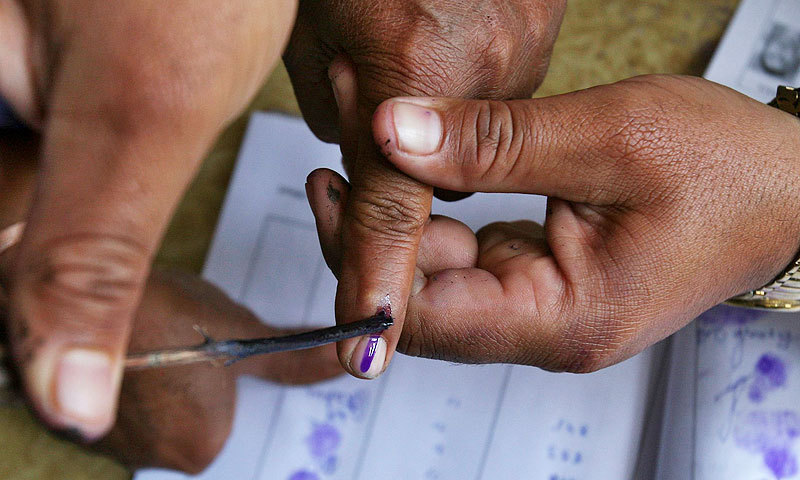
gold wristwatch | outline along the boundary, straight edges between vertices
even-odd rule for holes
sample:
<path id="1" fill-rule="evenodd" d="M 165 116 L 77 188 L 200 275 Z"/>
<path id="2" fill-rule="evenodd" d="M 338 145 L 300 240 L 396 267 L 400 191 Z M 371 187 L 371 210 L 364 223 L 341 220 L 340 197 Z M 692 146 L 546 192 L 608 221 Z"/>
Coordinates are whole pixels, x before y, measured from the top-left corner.
<path id="1" fill-rule="evenodd" d="M 726 303 L 753 308 L 765 309 L 781 311 L 800 311 L 800 256 L 789 265 L 789 267 L 772 282 L 756 290 L 729 299 Z M 800 118 L 800 88 L 780 86 L 777 91 L 777 96 L 767 104 Z"/>

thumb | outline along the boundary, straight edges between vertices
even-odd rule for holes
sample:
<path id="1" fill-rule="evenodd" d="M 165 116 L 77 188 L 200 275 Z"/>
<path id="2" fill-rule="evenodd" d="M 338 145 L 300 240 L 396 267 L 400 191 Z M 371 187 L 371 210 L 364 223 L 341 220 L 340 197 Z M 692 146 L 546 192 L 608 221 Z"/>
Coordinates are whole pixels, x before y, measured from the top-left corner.
<path id="1" fill-rule="evenodd" d="M 161 114 L 146 118 L 142 112 L 155 112 L 154 100 L 141 101 L 139 109 L 125 110 L 114 108 L 97 111 L 90 103 L 80 113 L 74 110 L 77 97 L 70 95 L 68 102 L 58 92 L 45 126 L 38 184 L 25 231 L 14 260 L 10 289 L 11 338 L 15 359 L 31 404 L 41 418 L 52 427 L 66 431 L 85 440 L 94 440 L 105 434 L 114 422 L 124 357 L 129 339 L 133 314 L 137 307 L 153 256 L 171 214 L 217 128 L 210 121 L 187 118 L 165 106 Z"/>
<path id="2" fill-rule="evenodd" d="M 388 100 L 381 104 L 373 116 L 373 134 L 385 157 L 403 172 L 422 182 L 436 187 L 465 192 L 511 192 L 547 195 L 578 202 L 605 200 L 597 195 L 612 195 L 621 169 L 604 153 L 616 151 L 615 141 L 625 141 L 624 136 L 615 136 L 614 116 L 601 115 L 599 110 L 584 107 L 597 102 L 599 96 L 606 96 L 602 87 L 565 95 L 540 99 L 501 101 L 400 97 Z"/>

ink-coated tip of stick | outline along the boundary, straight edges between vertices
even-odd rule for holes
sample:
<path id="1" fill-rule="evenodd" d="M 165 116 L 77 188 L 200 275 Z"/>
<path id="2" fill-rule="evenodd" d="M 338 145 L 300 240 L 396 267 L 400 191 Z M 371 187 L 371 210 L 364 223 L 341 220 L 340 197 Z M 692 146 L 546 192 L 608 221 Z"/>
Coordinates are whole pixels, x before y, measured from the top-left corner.
<path id="1" fill-rule="evenodd" d="M 393 325 L 393 318 L 382 311 L 374 316 L 351 323 L 343 324 L 291 335 L 267 338 L 215 341 L 207 337 L 204 343 L 194 346 L 160 350 L 130 354 L 126 359 L 125 366 L 126 370 L 137 370 L 167 366 L 188 364 L 207 361 L 224 361 L 226 365 L 254 355 L 312 348 L 356 337 L 380 333 Z"/>

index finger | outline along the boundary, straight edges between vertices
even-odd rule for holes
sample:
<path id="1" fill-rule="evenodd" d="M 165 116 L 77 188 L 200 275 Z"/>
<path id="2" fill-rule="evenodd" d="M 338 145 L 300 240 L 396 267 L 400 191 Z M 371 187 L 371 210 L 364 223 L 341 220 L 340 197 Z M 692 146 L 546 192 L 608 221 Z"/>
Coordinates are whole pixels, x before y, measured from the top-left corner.
<path id="1" fill-rule="evenodd" d="M 348 158 L 352 189 L 348 194 L 341 225 L 338 229 L 342 244 L 341 266 L 336 298 L 336 317 L 338 323 L 351 322 L 383 312 L 392 316 L 396 325 L 380 334 L 343 341 L 338 344 L 339 358 L 344 368 L 353 375 L 362 378 L 374 378 L 384 371 L 390 360 L 398 342 L 414 275 L 417 252 L 423 228 L 430 214 L 433 189 L 410 178 L 398 171 L 385 160 L 374 144 L 369 126 L 371 112 L 363 107 L 359 118 L 355 68 L 348 62 L 339 60 L 330 67 L 337 73 L 331 77 L 339 108 L 342 149 L 348 157 L 355 153 L 355 158 Z"/>

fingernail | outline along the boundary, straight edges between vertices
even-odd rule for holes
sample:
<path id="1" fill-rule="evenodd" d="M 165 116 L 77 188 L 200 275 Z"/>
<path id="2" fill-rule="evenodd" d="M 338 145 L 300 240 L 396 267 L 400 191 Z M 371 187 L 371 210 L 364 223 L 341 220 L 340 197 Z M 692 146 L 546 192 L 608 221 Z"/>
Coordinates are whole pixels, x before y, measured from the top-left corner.
<path id="1" fill-rule="evenodd" d="M 62 414 L 73 419 L 78 422 L 95 422 L 102 421 L 109 417 L 114 404 L 114 394 L 113 375 L 110 356 L 102 351 L 79 348 L 70 350 L 63 354 L 59 363 L 56 379 L 56 387 L 55 391 L 57 406 Z"/>
<path id="2" fill-rule="evenodd" d="M 385 339 L 379 335 L 371 335 L 360 339 L 354 351 L 350 361 L 350 366 L 353 372 L 365 378 L 375 378 L 382 372 L 385 361 L 387 348 Z"/>
<path id="3" fill-rule="evenodd" d="M 439 150 L 442 137 L 442 123 L 438 112 L 420 105 L 398 102 L 392 106 L 392 112 L 399 150 L 410 154 L 423 155 L 433 154 Z"/>

